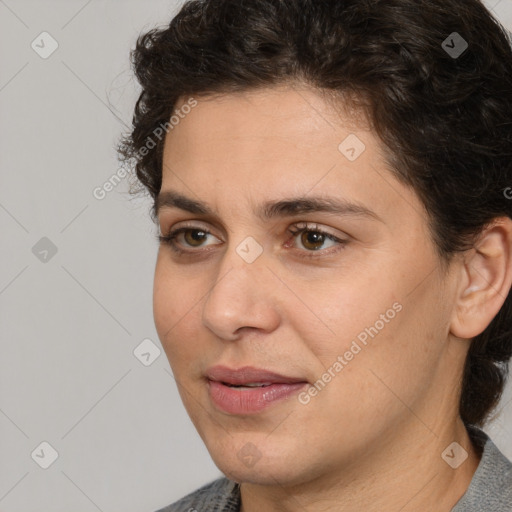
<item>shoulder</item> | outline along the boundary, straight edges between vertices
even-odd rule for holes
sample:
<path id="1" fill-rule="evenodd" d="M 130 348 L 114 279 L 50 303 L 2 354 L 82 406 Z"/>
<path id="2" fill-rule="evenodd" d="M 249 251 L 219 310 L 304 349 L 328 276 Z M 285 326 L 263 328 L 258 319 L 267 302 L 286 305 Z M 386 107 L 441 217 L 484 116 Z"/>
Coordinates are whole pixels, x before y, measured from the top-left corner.
<path id="1" fill-rule="evenodd" d="M 503 455 L 503 454 L 487 435 L 480 431 L 478 434 L 481 440 L 483 447 L 482 457 L 478 467 L 466 492 L 451 512 L 479 512 L 483 510 L 487 512 L 510 512 L 512 509 L 512 462 Z"/>
<path id="2" fill-rule="evenodd" d="M 223 477 L 207 484 L 184 497 L 178 501 L 164 508 L 157 511 L 158 512 L 239 512 L 240 503 L 239 494 L 239 487 L 237 483 Z"/>

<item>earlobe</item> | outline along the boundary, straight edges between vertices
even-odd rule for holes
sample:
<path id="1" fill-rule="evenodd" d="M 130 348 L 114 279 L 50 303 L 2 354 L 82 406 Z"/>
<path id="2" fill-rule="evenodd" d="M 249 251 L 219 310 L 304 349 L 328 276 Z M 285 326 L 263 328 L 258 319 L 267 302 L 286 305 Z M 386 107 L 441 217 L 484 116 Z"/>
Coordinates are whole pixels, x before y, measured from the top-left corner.
<path id="1" fill-rule="evenodd" d="M 461 269 L 460 289 L 457 296 L 450 331 L 454 335 L 460 338 L 471 339 L 483 332 L 500 310 L 508 295 L 512 284 L 512 220 L 507 217 L 496 219 L 491 225 L 484 229 L 474 247 L 466 253 Z"/>

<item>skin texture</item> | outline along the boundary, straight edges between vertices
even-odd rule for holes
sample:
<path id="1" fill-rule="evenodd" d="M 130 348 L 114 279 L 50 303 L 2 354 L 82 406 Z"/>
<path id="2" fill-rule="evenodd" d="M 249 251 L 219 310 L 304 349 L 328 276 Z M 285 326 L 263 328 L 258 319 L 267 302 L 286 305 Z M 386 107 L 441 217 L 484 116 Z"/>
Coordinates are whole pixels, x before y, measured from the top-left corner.
<path id="1" fill-rule="evenodd" d="M 160 246 L 154 280 L 154 312 L 156 327 L 187 410 L 215 463 L 228 477 L 241 483 L 242 511 L 406 511 L 450 511 L 467 488 L 480 460 L 458 415 L 459 385 L 470 338 L 482 332 L 499 310 L 510 287 L 511 230 L 509 219 L 502 219 L 484 233 L 479 248 L 456 257 L 448 269 L 443 269 L 428 232 L 426 212 L 413 190 L 399 183 L 385 166 L 381 144 L 363 120 L 335 109 L 319 92 L 296 85 L 198 99 L 198 105 L 167 135 L 164 153 L 162 192 L 172 190 L 209 206 L 214 215 L 200 215 L 164 205 L 157 214 L 162 235 L 185 225 L 191 230 L 174 240 L 187 254 L 177 255 L 167 243 Z M 315 382 L 347 352 L 356 338 L 396 304 L 401 308 L 361 349 L 306 405 L 295 395 L 253 415 L 230 415 L 216 408 L 209 397 L 205 371 L 218 363 L 235 369 L 248 365 Z M 299 197 L 328 197 L 359 203 L 374 211 L 378 218 L 315 212 L 263 220 L 255 214 L 263 202 Z M 346 241 L 344 246 L 325 238 L 312 250 L 311 235 L 292 235 L 288 229 L 306 224 Z M 469 453 L 467 460 L 454 470 L 440 456 L 454 440 Z M 365 150 L 352 162 L 337 147 L 351 133 L 365 144 Z M 235 250 L 248 237 L 253 237 L 264 252 L 249 264 Z M 250 451 L 258 460 L 249 466 L 238 454 Z M 204 229 L 212 234 L 197 238 Z"/>

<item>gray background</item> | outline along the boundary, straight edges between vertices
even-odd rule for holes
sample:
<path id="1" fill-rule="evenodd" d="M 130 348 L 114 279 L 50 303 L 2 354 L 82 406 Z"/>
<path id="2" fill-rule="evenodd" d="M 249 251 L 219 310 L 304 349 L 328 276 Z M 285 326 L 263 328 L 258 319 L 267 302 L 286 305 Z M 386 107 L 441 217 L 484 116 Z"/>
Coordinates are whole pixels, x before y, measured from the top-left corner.
<path id="1" fill-rule="evenodd" d="M 119 169 L 114 147 L 121 132 L 129 125 L 138 88 L 129 68 L 128 54 L 139 32 L 168 23 L 181 2 L 169 0 L 138 1 L 90 0 L 0 0 L 0 162 L 1 166 L 0 215 L 3 260 L 0 269 L 0 512 L 154 511 L 219 475 L 181 404 L 165 355 L 157 338 L 152 315 L 152 282 L 157 247 L 154 225 L 149 221 L 149 200 L 129 198 L 127 178 L 100 201 L 92 194 Z M 512 387 L 508 386 L 499 417 L 486 429 L 506 455 L 512 459 Z M 512 0 L 489 0 L 487 4 L 507 27 L 512 31 Z M 34 40 L 40 53 L 52 48 L 45 30 L 58 42 L 58 49 L 45 59 L 30 46 Z M 149 354 L 138 359 L 133 351 L 148 338 Z M 48 442 L 59 455 L 47 469 L 40 467 L 51 462 L 51 449 L 41 443 Z"/>

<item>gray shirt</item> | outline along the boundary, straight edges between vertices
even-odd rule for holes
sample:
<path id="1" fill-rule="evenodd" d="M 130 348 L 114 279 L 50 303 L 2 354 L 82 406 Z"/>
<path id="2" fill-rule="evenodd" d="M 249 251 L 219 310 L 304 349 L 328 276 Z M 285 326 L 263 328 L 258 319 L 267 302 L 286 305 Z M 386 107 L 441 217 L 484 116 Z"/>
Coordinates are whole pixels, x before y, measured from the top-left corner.
<path id="1" fill-rule="evenodd" d="M 474 428 L 471 432 L 471 437 L 483 450 L 481 460 L 468 488 L 451 512 L 512 512 L 512 464 L 499 450 L 488 436 L 482 431 Z M 224 477 L 216 480 L 204 486 L 171 505 L 157 511 L 158 512 L 240 512 L 240 492 L 238 484 Z"/>

